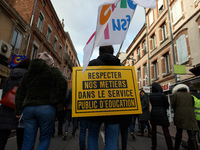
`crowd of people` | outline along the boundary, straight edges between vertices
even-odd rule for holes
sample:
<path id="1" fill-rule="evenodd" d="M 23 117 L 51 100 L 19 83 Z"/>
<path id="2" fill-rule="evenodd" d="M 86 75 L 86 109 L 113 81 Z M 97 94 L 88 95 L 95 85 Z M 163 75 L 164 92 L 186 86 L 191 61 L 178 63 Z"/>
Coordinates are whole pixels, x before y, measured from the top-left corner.
<path id="1" fill-rule="evenodd" d="M 157 146 L 157 126 L 161 126 L 164 134 L 168 150 L 178 150 L 181 144 L 183 130 L 186 130 L 188 135 L 188 142 L 183 147 L 193 150 L 198 150 L 196 135 L 200 127 L 200 94 L 190 90 L 188 86 L 184 84 L 179 84 L 174 87 L 172 91 L 173 97 L 171 103 L 174 113 L 174 124 L 176 127 L 175 143 L 173 144 L 169 130 L 170 125 L 167 113 L 170 104 L 159 83 L 155 82 L 152 85 L 152 91 L 148 96 L 144 90 L 140 90 L 140 95 L 142 114 L 105 116 L 91 117 L 72 118 L 72 88 L 68 89 L 67 81 L 66 80 L 57 68 L 53 67 L 54 61 L 52 57 L 45 52 L 39 54 L 37 59 L 31 60 L 27 58 L 20 62 L 18 66 L 13 69 L 4 84 L 2 97 L 4 97 L 7 92 L 15 86 L 18 86 L 15 101 L 15 110 L 4 105 L 0 105 L 0 150 L 4 150 L 11 131 L 16 130 L 18 150 L 34 150 L 36 138 L 39 128 L 40 132 L 40 139 L 37 150 L 48 150 L 51 140 L 56 134 L 65 141 L 69 135 L 68 127 L 69 127 L 71 121 L 73 126 L 72 133 L 72 139 L 77 136 L 77 130 L 79 125 L 79 144 L 80 150 L 98 150 L 98 140 L 100 129 L 103 126 L 105 134 L 105 143 L 104 150 L 116 150 L 120 149 L 125 150 L 127 149 L 127 142 L 129 131 L 133 140 L 137 138 L 136 136 L 142 136 L 151 138 L 152 144 L 151 150 L 156 150 Z M 89 62 L 89 66 L 121 66 L 120 61 L 117 57 L 113 55 L 114 51 L 113 46 L 101 46 L 99 49 L 99 57 Z M 55 121 L 58 120 L 58 132 L 55 134 Z M 135 136 L 135 130 L 136 118 L 139 130 Z M 23 127 L 18 127 L 19 119 L 23 120 Z M 121 135 L 121 141 L 119 141 L 119 135 Z M 86 132 L 88 132 L 88 136 L 86 138 Z M 121 142 L 121 147 L 119 147 L 119 142 Z M 147 130 L 147 134 L 145 134 L 145 130 Z"/>

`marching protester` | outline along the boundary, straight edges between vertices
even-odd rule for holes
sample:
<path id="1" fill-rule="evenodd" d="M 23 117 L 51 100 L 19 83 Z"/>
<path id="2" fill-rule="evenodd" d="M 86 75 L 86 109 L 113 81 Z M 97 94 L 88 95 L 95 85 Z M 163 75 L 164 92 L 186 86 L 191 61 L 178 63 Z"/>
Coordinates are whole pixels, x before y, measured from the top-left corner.
<path id="1" fill-rule="evenodd" d="M 193 150 L 197 150 L 198 148 L 196 138 L 196 132 L 198 131 L 198 127 L 197 122 L 195 117 L 194 108 L 194 101 L 192 97 L 189 92 L 189 88 L 187 85 L 183 84 L 179 84 L 175 86 L 172 91 L 173 96 L 172 101 L 172 106 L 174 110 L 174 124 L 176 127 L 176 133 L 174 150 L 178 150 L 180 146 L 182 140 L 182 136 L 183 130 L 187 130 L 188 138 L 188 147 Z"/>
<path id="2" fill-rule="evenodd" d="M 195 115 L 199 129 L 200 131 L 200 93 L 197 93 L 197 89 L 196 91 L 193 87 L 190 87 L 190 93 L 194 100 L 194 109 Z M 198 130 L 198 142 L 200 142 L 200 134 Z"/>
<path id="3" fill-rule="evenodd" d="M 118 116 L 102 116 L 100 117 L 91 117 L 89 118 L 88 137 L 88 150 L 98 150 L 98 141 L 99 131 L 102 124 L 103 122 L 105 125 L 105 146 L 104 150 L 117 150 L 117 146 L 119 130 L 119 125 L 120 117 Z M 113 66 L 121 66 L 120 61 L 118 58 L 113 55 L 114 51 L 113 46 L 109 45 L 111 46 L 103 46 L 99 47 L 99 55 L 97 59 L 92 60 L 89 62 L 89 66 L 108 66 L 106 65 Z"/>
<path id="4" fill-rule="evenodd" d="M 17 144 L 18 150 L 21 150 L 22 147 L 24 130 L 23 128 L 18 128 L 19 117 L 17 119 L 14 113 L 14 109 L 2 104 L 0 106 L 0 150 L 4 150 L 8 139 L 12 130 L 16 130 L 17 142 Z M 18 65 L 11 70 L 10 75 L 6 80 L 4 84 L 2 98 L 6 95 L 8 91 L 12 89 L 16 86 L 19 86 L 20 83 L 25 73 L 26 73 L 30 63 L 30 59 L 28 58 L 23 59 Z"/>
<path id="5" fill-rule="evenodd" d="M 147 96 L 146 95 L 144 90 L 142 90 L 140 91 L 140 95 L 142 110 L 142 114 L 139 115 L 141 127 L 141 132 L 137 133 L 137 136 L 144 136 L 144 125 L 146 125 L 148 129 L 148 134 L 145 136 L 150 137 L 151 137 L 151 130 L 149 122 L 150 118 L 149 105 L 149 101 Z"/>
<path id="6" fill-rule="evenodd" d="M 79 144 L 80 150 L 86 150 L 86 132 L 88 128 L 89 124 L 89 121 L 86 119 L 88 118 L 82 117 L 79 118 L 80 126 L 79 140 Z"/>
<path id="7" fill-rule="evenodd" d="M 30 65 L 27 72 L 24 76 L 17 90 L 16 95 L 15 111 L 16 117 L 22 117 L 24 124 L 24 139 L 23 143 L 22 150 L 29 150 L 34 149 L 35 142 L 37 134 L 38 128 L 40 128 L 40 139 L 39 144 L 37 148 L 39 150 L 48 150 L 49 146 L 53 132 L 53 128 L 56 114 L 56 110 L 55 106 L 59 103 L 64 103 L 67 87 L 67 83 L 65 79 L 61 73 L 57 68 L 52 67 L 54 63 L 53 59 L 50 55 L 45 52 L 39 54 L 39 59 L 35 59 L 31 61 Z"/>
<path id="8" fill-rule="evenodd" d="M 137 118 L 138 126 L 139 130 L 141 130 L 141 127 L 139 119 L 139 114 L 134 114 L 133 116 L 132 114 L 131 120 L 132 118 L 130 125 L 130 133 L 132 137 L 132 139 L 136 139 L 134 132 L 135 130 L 135 126 L 136 120 Z"/>
<path id="9" fill-rule="evenodd" d="M 63 137 L 63 141 L 64 139 L 65 141 L 68 134 L 68 128 L 71 121 L 72 121 L 73 125 L 72 136 L 72 138 L 75 138 L 76 134 L 76 131 L 78 127 L 78 118 L 72 118 L 72 112 L 71 114 L 72 110 L 72 88 L 71 88 L 67 91 L 66 100 L 66 115 L 65 128 L 65 132 Z"/>
<path id="10" fill-rule="evenodd" d="M 58 123 L 58 136 L 61 137 L 63 136 L 63 127 L 65 120 L 66 112 L 65 107 L 63 103 L 58 103 L 56 106 L 56 116 Z M 55 124 L 54 125 L 55 127 Z"/>
<path id="11" fill-rule="evenodd" d="M 128 133 L 128 128 L 130 127 L 131 119 L 132 115 L 124 115 L 119 117 L 121 117 L 120 123 L 119 126 L 120 131 L 119 129 L 119 131 L 121 134 L 121 146 L 122 146 L 121 150 L 126 150 L 127 148 Z M 119 149 L 119 146 L 118 147 Z"/>
<path id="12" fill-rule="evenodd" d="M 168 100 L 166 96 L 163 92 L 162 87 L 156 82 L 155 81 L 152 85 L 152 92 L 150 95 L 150 102 L 152 106 L 151 112 L 150 115 L 150 121 L 152 128 L 152 150 L 156 150 L 157 144 L 157 135 L 156 137 L 157 131 L 157 126 L 162 126 L 162 128 L 165 138 L 166 143 L 168 148 L 168 150 L 172 150 L 173 148 L 172 140 L 170 135 L 168 127 L 170 126 L 168 118 L 166 109 L 170 108 L 169 107 L 169 103 Z"/>

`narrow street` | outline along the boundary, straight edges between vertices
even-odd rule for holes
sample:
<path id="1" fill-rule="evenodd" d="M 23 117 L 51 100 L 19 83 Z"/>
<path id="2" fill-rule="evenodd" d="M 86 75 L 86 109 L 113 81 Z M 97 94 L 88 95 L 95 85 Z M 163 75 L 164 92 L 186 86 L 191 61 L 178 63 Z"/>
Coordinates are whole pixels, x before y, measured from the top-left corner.
<path id="1" fill-rule="evenodd" d="M 79 132 L 79 128 L 76 133 L 77 137 L 73 139 L 71 135 L 72 131 L 72 124 L 69 128 L 69 133 L 67 139 L 66 137 L 66 141 L 63 141 L 62 137 L 58 137 L 56 133 L 54 138 L 52 138 L 49 150 L 79 150 L 79 137 L 78 139 Z M 127 150 L 150 150 L 151 148 L 151 139 L 146 137 L 142 137 L 136 136 L 136 138 L 137 139 L 133 140 L 130 134 L 128 136 L 128 141 Z M 157 150 L 167 150 L 167 146 L 166 145 L 164 136 L 162 134 L 158 133 L 157 136 L 157 141 L 158 145 Z M 5 150 L 17 150 L 16 140 L 16 136 L 12 136 L 14 137 L 9 138 L 8 142 L 6 146 Z M 99 150 L 103 150 L 103 140 L 104 134 L 102 130 L 101 133 L 99 135 Z M 36 144 L 37 145 L 39 141 L 39 137 L 37 137 Z M 180 147 L 180 150 L 184 150 L 184 148 Z M 57 129 L 57 121 L 56 123 L 56 131 Z M 137 125 L 136 127 L 136 133 L 137 131 Z M 172 138 L 173 140 L 173 144 L 174 142 L 174 138 Z M 119 141 L 119 147 L 121 144 Z M 120 137 L 119 140 L 120 141 Z"/>

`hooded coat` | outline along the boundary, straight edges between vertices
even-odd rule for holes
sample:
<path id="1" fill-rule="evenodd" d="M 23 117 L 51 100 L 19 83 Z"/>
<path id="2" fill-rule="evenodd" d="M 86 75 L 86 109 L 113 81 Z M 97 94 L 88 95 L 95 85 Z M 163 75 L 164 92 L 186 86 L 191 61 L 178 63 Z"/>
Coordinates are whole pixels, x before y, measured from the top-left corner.
<path id="1" fill-rule="evenodd" d="M 172 102 L 172 106 L 174 110 L 174 125 L 185 130 L 198 130 L 198 127 L 194 111 L 194 101 L 191 95 L 190 95 L 188 86 L 187 86 L 183 84 L 178 84 L 180 85 L 175 86 L 172 91 L 173 97 Z"/>
<path id="2" fill-rule="evenodd" d="M 1 103 L 0 110 L 0 130 L 4 130 L 4 129 L 8 130 L 12 130 L 17 128 L 19 118 L 18 120 L 14 114 L 14 109 L 13 109 L 2 104 Z M 6 95 L 8 91 L 12 89 L 16 86 L 19 86 L 20 82 L 22 79 L 24 75 L 27 70 L 28 69 L 22 68 L 13 68 L 15 69 L 11 70 L 10 76 L 7 78 L 4 84 L 2 98 Z"/>
<path id="3" fill-rule="evenodd" d="M 170 108 L 169 107 L 169 103 L 168 100 L 166 96 L 163 92 L 162 87 L 156 82 L 155 81 L 152 85 L 152 93 L 150 95 L 150 102 L 152 106 L 151 112 L 150 115 L 150 123 L 153 125 L 157 125 L 162 126 L 169 127 L 169 122 L 166 109 Z"/>
<path id="4" fill-rule="evenodd" d="M 24 107 L 30 106 L 47 105 L 55 105 L 59 103 L 60 103 L 64 104 L 65 100 L 65 97 L 67 89 L 67 83 L 65 78 L 64 77 L 57 68 L 55 68 L 48 66 L 46 62 L 44 60 L 40 59 L 36 59 L 32 60 L 28 70 L 25 74 L 18 88 L 16 93 L 15 104 L 15 111 L 16 115 L 21 115 L 22 112 Z"/>

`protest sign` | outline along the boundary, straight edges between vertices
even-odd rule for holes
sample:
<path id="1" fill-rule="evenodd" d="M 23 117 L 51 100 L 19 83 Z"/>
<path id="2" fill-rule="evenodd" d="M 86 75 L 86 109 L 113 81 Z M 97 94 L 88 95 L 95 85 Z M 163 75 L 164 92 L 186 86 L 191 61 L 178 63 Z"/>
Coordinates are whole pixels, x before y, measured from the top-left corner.
<path id="1" fill-rule="evenodd" d="M 72 117 L 81 117 L 98 116 L 117 115 L 138 114 L 142 114 L 141 104 L 140 100 L 139 93 L 135 72 L 134 66 L 89 66 L 83 74 L 82 71 L 82 67 L 73 67 L 73 74 L 72 97 Z"/>

